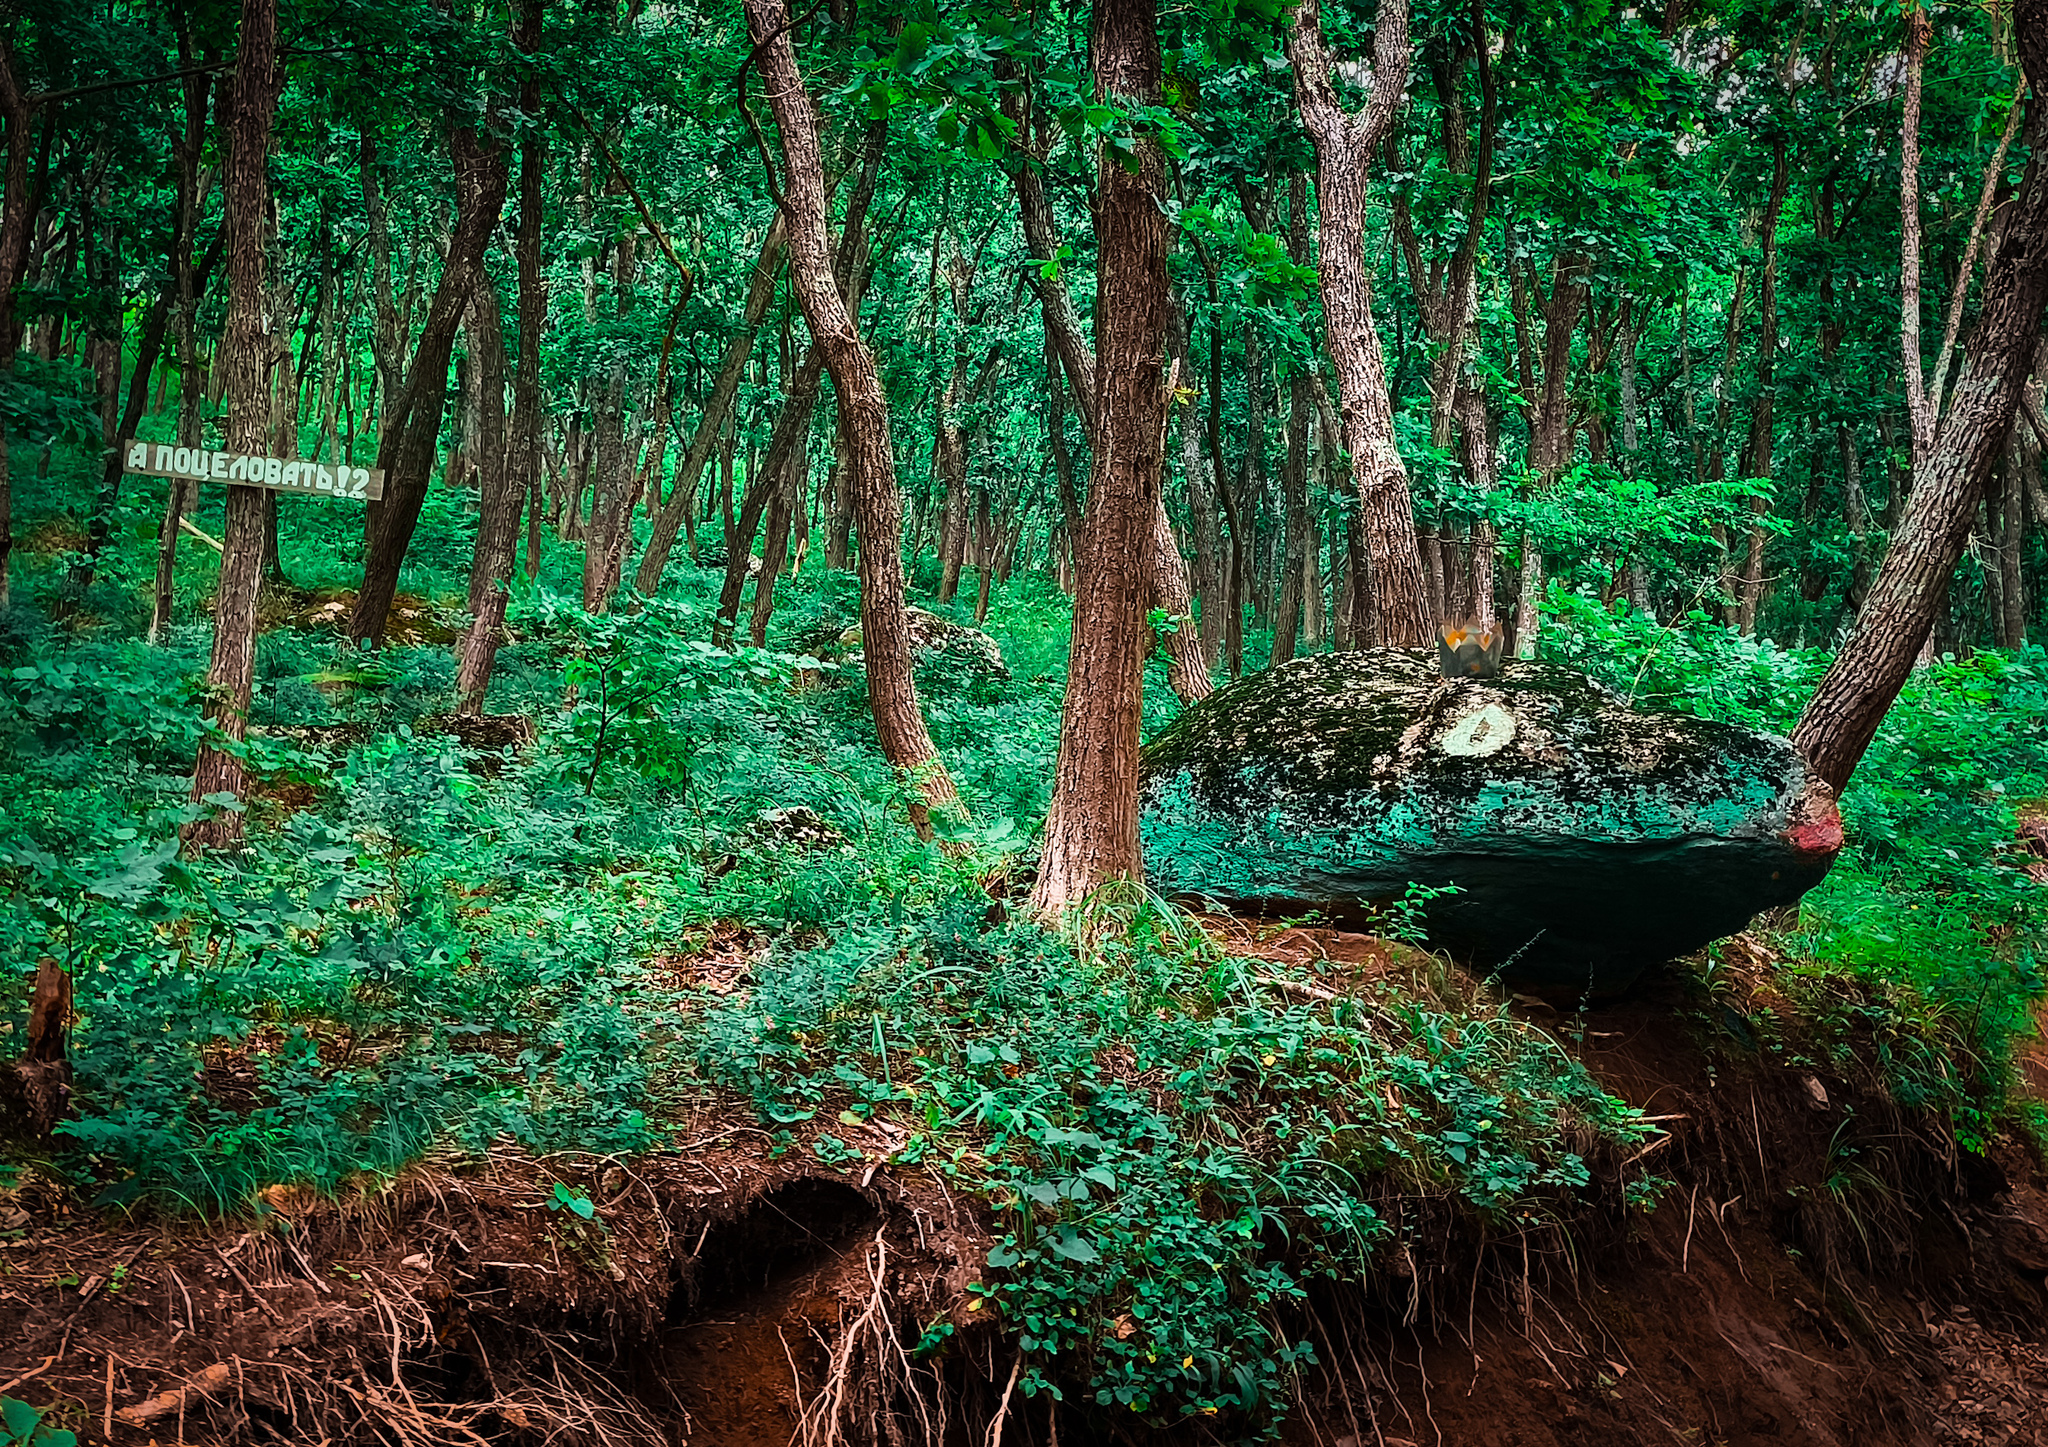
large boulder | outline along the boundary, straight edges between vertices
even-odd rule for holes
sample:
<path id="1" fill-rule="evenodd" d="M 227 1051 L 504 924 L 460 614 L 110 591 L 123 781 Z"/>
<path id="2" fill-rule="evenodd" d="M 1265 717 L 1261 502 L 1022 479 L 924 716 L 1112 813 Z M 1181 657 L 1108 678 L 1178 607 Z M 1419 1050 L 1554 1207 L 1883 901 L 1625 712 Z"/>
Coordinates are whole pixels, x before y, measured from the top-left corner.
<path id="1" fill-rule="evenodd" d="M 1443 680 L 1431 655 L 1381 650 L 1305 657 L 1235 683 L 1189 709 L 1145 751 L 1141 825 L 1148 876 L 1161 891 L 1273 914 L 1320 908 L 1341 915 L 1404 897 L 1410 884 L 1458 887 L 1424 907 L 1431 942 L 1520 981 L 1610 995 L 1647 967 L 1741 929 L 1757 911 L 1794 902 L 1824 876 L 1843 840 L 1832 794 L 1785 739 L 1693 716 L 1639 711 L 1583 674 L 1557 665 L 1512 661 L 1496 680 Z"/>
<path id="2" fill-rule="evenodd" d="M 993 637 L 981 630 L 956 623 L 913 604 L 906 608 L 914 667 L 923 686 L 928 672 L 941 680 L 959 679 L 974 683 L 1007 683 L 1012 676 Z M 792 640 L 797 650 L 827 662 L 860 662 L 864 637 L 860 623 L 820 622 Z"/>

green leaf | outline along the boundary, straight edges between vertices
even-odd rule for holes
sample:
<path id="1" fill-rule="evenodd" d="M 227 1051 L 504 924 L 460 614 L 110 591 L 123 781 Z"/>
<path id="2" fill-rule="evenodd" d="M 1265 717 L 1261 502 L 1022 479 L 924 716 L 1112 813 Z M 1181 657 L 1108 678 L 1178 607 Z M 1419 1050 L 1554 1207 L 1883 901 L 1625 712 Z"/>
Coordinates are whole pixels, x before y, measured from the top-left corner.
<path id="1" fill-rule="evenodd" d="M 1050 1241 L 1051 1248 L 1057 1255 L 1080 1264 L 1094 1264 L 1103 1259 L 1096 1246 L 1070 1228 L 1063 1228 L 1054 1234 Z"/>

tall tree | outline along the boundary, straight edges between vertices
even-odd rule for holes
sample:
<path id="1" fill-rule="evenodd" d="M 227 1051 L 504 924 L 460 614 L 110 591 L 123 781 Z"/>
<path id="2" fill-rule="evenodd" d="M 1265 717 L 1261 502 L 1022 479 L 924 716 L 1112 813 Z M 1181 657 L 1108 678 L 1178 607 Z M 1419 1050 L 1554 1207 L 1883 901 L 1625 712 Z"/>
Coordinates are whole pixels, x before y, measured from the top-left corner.
<path id="1" fill-rule="evenodd" d="M 1039 302 L 1047 344 L 1067 377 L 1092 448 L 1098 418 L 1095 352 L 1084 335 L 1056 259 L 1059 253 L 1057 232 L 1039 170 L 1043 162 L 1030 141 L 1035 113 L 1029 86 L 1018 82 L 1005 88 L 1000 108 L 1016 127 L 1017 148 L 1006 156 L 1004 166 L 1016 192 L 1027 254 L 1034 263 L 1023 268 L 1024 279 Z M 1169 683 L 1184 702 L 1194 703 L 1212 691 L 1208 665 L 1215 653 L 1204 645 L 1217 610 L 1207 610 L 1199 633 L 1194 626 L 1193 591 L 1161 490 L 1152 530 L 1155 548 L 1152 603 L 1174 621 L 1163 641 L 1170 660 Z M 1078 547 L 1080 518 L 1070 484 L 1064 436 L 1057 421 L 1061 392 L 1054 376 L 1051 435 L 1069 544 Z M 1205 527 L 1202 486 L 1190 472 L 1196 528 Z M 995 70 L 999 78 L 1021 82 L 1021 73 L 1006 61 Z"/>
<path id="2" fill-rule="evenodd" d="M 1364 109 L 1352 115 L 1341 106 L 1332 80 L 1333 64 L 1321 33 L 1320 0 L 1299 0 L 1286 44 L 1302 118 L 1316 148 L 1320 276 L 1329 351 L 1338 376 L 1345 448 L 1349 452 L 1382 642 L 1397 646 L 1421 646 L 1432 632 L 1406 468 L 1396 448 L 1384 360 L 1372 313 L 1373 291 L 1365 254 L 1366 201 L 1373 157 L 1392 129 L 1408 76 L 1410 56 L 1408 0 L 1380 0 L 1374 22 L 1370 92 Z"/>
<path id="3" fill-rule="evenodd" d="M 191 243 L 207 183 L 201 169 L 213 83 L 211 75 L 202 70 L 182 79 L 185 119 L 182 135 L 173 134 L 172 146 L 178 158 L 179 178 L 178 193 L 189 214 L 180 226 L 183 243 L 174 253 L 179 401 L 176 437 L 179 444 L 196 448 L 200 439 L 202 371 L 199 361 L 198 308 L 204 286 L 191 257 Z M 196 492 L 196 483 L 174 478 L 169 482 L 165 511 L 159 530 L 152 612 L 147 637 L 154 645 L 169 623 L 174 603 L 175 568 L 180 536 L 187 525 L 184 516 Z M 189 39 L 180 32 L 180 59 L 190 60 Z"/>
<path id="4" fill-rule="evenodd" d="M 1164 155 L 1143 116 L 1160 102 L 1163 74 L 1155 0 L 1096 0 L 1092 17 L 1091 52 L 1096 103 L 1114 109 L 1124 136 L 1100 149 L 1094 210 L 1098 246 L 1096 422 L 1087 509 L 1077 550 L 1078 579 L 1055 786 L 1032 904 L 1042 914 L 1057 914 L 1108 880 L 1142 878 L 1137 802 L 1145 627 L 1165 430 L 1168 293 Z"/>
<path id="5" fill-rule="evenodd" d="M 0 42 L 0 121 L 5 127 L 5 159 L 4 192 L 0 192 L 0 386 L 12 377 L 18 334 L 13 300 L 27 270 L 36 207 L 29 167 L 38 105 L 22 88 L 14 72 L 15 58 Z M 11 467 L 5 426 L 0 426 L 0 609 L 8 606 L 11 597 L 12 507 Z"/>
<path id="6" fill-rule="evenodd" d="M 922 802 L 912 812 L 918 827 L 928 829 L 928 810 L 958 810 L 958 795 L 925 725 L 915 688 L 901 551 L 901 495 L 897 484 L 887 402 L 873 354 L 848 311 L 835 280 L 826 213 L 827 197 L 817 111 L 797 67 L 786 0 L 745 0 L 749 29 L 780 137 L 784 163 L 779 202 L 788 227 L 791 277 L 802 312 L 830 373 L 850 452 L 852 506 L 857 533 L 864 667 L 879 744 L 885 758 L 914 782 Z"/>
<path id="7" fill-rule="evenodd" d="M 779 211 L 763 239 L 760 254 L 753 264 L 742 321 L 730 341 L 690 445 L 678 467 L 669 498 L 658 511 L 635 578 L 635 586 L 643 595 L 656 592 L 677 534 L 692 525 L 698 483 L 730 413 L 761 324 L 774 297 L 783 257 L 786 228 Z"/>
<path id="8" fill-rule="evenodd" d="M 1966 344 L 1962 371 L 1924 464 L 1917 464 L 1903 515 L 1857 622 L 1801 716 L 1793 737 L 1821 778 L 1839 791 L 1853 774 L 1930 633 L 2020 402 L 2048 299 L 2048 108 L 2048 0 L 2014 0 L 2012 30 L 2030 97 L 2027 102 L 2028 163 L 1989 266 L 1980 313 Z M 1916 345 L 1906 359 L 1909 376 L 1921 366 Z"/>
<path id="9" fill-rule="evenodd" d="M 264 367 L 270 353 L 266 330 L 265 250 L 271 197 L 267 169 L 273 119 L 283 79 L 277 58 L 277 0 L 242 0 L 238 54 L 227 121 L 229 144 L 224 191 L 230 299 L 219 361 L 226 373 L 227 450 L 253 454 L 268 453 L 270 407 Z M 205 706 L 207 721 L 219 735 L 202 743 L 196 761 L 191 797 L 196 801 L 244 793 L 245 775 L 238 747 L 245 736 L 252 691 L 257 602 L 270 518 L 263 488 L 230 484 Z M 239 844 L 244 830 L 240 809 L 221 808 L 187 827 L 188 848 L 224 847 Z"/>
<path id="10" fill-rule="evenodd" d="M 423 505 L 437 454 L 454 342 L 506 197 L 510 171 L 503 146 L 464 124 L 451 129 L 448 146 L 455 179 L 457 219 L 442 274 L 402 388 L 386 402 L 377 464 L 385 470 L 384 497 L 370 506 L 366 519 L 364 578 L 348 623 L 351 636 L 361 642 L 381 643 L 402 565 Z"/>
<path id="11" fill-rule="evenodd" d="M 1772 476 L 1777 387 L 1776 369 L 1779 329 L 1779 224 L 1789 182 L 1785 139 L 1780 135 L 1773 142 L 1773 179 L 1761 226 L 1761 258 L 1759 292 L 1760 323 L 1757 355 L 1755 395 L 1752 403 L 1750 430 L 1742 465 L 1742 477 L 1767 478 Z M 1739 587 L 1738 625 L 1743 633 L 1754 634 L 1764 591 L 1764 552 L 1767 533 L 1763 520 L 1769 509 L 1769 498 L 1754 495 L 1749 503 L 1757 519 L 1750 527 L 1746 558 Z"/>

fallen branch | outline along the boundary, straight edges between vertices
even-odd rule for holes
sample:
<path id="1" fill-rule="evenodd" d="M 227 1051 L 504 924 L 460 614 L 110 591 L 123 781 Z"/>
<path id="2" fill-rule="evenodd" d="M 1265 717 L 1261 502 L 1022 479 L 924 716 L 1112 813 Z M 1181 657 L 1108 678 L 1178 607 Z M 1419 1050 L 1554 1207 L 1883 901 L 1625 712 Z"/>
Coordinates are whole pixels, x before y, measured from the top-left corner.
<path id="1" fill-rule="evenodd" d="M 1329 1003 L 1343 998 L 1333 991 L 1304 982 L 1291 980 L 1275 976 L 1261 974 L 1252 976 L 1256 981 L 1287 993 L 1318 1002 Z"/>
<path id="2" fill-rule="evenodd" d="M 224 554 L 224 544 L 199 528 L 181 515 L 178 521 L 180 529 L 208 545 L 217 552 Z"/>

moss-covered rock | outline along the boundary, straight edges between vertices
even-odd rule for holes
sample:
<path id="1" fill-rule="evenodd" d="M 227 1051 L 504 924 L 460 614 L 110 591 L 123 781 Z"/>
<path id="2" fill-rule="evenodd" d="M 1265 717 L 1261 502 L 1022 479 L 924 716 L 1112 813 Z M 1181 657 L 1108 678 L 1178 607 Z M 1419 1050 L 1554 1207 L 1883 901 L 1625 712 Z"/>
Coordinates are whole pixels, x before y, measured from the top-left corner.
<path id="1" fill-rule="evenodd" d="M 913 662 L 922 685 L 926 669 L 996 682 L 1007 682 L 1012 676 L 993 637 L 978 629 L 959 624 L 912 604 L 906 610 L 910 630 Z M 828 662 L 857 662 L 861 659 L 862 631 L 859 622 L 845 623 L 829 621 L 819 623 L 792 640 L 796 650 Z"/>
<path id="2" fill-rule="evenodd" d="M 1266 911 L 1350 910 L 1403 897 L 1409 884 L 1458 887 L 1426 909 L 1432 942 L 1519 980 L 1611 994 L 1643 969 L 1737 930 L 1757 911 L 1793 902 L 1824 876 L 1842 842 L 1834 801 L 1787 740 L 1692 716 L 1638 711 L 1585 675 L 1553 664 L 1514 662 L 1494 681 L 1442 680 L 1429 654 L 1381 650 L 1306 657 L 1235 683 L 1188 710 L 1146 751 L 1142 822 L 1148 875 L 1160 890 Z"/>

